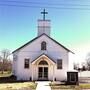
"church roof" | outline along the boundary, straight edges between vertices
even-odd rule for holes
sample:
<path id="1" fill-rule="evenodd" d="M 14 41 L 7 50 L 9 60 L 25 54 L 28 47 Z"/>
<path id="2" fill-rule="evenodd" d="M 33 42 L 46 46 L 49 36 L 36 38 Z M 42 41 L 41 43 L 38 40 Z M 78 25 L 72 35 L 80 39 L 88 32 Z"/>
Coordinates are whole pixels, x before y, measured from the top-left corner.
<path id="1" fill-rule="evenodd" d="M 21 49 L 34 41 L 44 35 L 46 36 L 59 45 L 69 52 L 73 53 L 74 55 L 74 52 L 73 52 L 58 42 L 54 39 L 50 37 L 44 33 L 42 35 L 38 36 L 25 44 L 18 48 L 11 53 L 13 53 Z"/>

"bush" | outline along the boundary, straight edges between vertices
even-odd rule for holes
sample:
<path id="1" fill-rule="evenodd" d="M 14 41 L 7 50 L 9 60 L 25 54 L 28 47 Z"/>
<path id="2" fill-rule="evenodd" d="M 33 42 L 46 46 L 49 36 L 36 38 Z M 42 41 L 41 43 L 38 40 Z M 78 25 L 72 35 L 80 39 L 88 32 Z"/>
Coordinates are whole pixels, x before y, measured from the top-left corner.
<path id="1" fill-rule="evenodd" d="M 17 77 L 13 75 L 5 77 L 0 77 L 0 83 L 6 83 L 11 82 L 15 82 Z"/>

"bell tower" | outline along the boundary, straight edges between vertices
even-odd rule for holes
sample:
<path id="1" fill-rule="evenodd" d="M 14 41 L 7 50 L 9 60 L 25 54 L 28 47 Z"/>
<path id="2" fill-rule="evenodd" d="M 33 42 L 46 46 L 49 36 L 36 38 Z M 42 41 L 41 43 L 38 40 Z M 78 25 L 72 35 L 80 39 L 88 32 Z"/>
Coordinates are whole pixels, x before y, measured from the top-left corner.
<path id="1" fill-rule="evenodd" d="M 41 11 L 41 14 L 43 14 L 43 19 L 39 19 L 38 22 L 38 36 L 39 36 L 44 33 L 49 36 L 50 36 L 50 31 L 51 29 L 50 24 L 50 20 L 45 19 L 45 15 L 49 13 L 45 11 L 45 8 L 42 13 Z"/>

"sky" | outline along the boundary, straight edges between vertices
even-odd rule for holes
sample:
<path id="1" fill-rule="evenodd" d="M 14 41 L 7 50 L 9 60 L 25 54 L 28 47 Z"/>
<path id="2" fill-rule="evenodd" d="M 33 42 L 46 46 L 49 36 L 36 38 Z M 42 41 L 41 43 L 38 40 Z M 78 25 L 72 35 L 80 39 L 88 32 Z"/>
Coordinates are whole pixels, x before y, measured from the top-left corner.
<path id="1" fill-rule="evenodd" d="M 74 61 L 77 62 L 83 62 L 85 59 L 88 52 L 90 52 L 90 1 L 88 0 L 37 0 L 39 1 L 33 0 L 0 0 L 0 51 L 6 48 L 10 50 L 11 52 L 31 40 L 37 36 L 37 21 L 38 19 L 42 19 L 42 16 L 40 12 L 45 8 L 48 13 L 48 15 L 46 15 L 46 18 L 51 20 L 51 37 L 53 38 L 63 45 L 68 48 L 75 53 Z"/>

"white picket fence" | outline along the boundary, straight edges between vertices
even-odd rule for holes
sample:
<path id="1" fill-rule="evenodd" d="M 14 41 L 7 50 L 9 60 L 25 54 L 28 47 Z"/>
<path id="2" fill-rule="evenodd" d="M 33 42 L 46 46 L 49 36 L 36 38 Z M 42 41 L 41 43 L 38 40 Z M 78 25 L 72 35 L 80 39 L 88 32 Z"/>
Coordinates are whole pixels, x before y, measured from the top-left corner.
<path id="1" fill-rule="evenodd" d="M 89 77 L 90 79 L 90 71 L 82 71 L 84 72 L 79 72 L 79 77 Z"/>
<path id="2" fill-rule="evenodd" d="M 86 83 L 84 82 L 89 83 L 90 83 L 90 71 L 82 71 L 84 72 L 79 72 L 79 81 L 82 83 Z"/>

